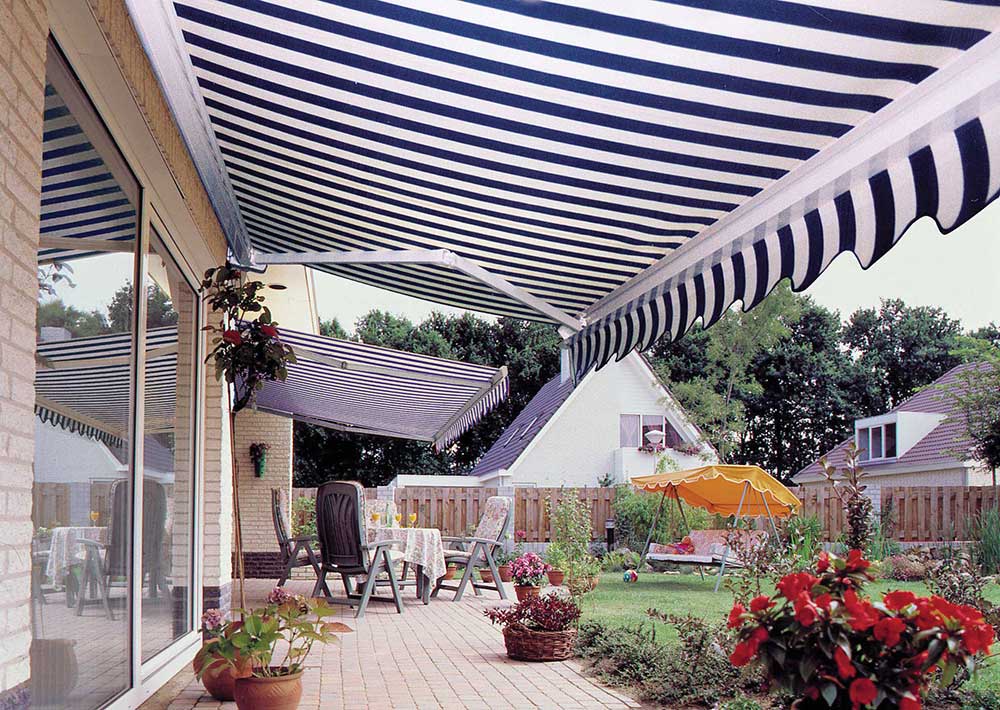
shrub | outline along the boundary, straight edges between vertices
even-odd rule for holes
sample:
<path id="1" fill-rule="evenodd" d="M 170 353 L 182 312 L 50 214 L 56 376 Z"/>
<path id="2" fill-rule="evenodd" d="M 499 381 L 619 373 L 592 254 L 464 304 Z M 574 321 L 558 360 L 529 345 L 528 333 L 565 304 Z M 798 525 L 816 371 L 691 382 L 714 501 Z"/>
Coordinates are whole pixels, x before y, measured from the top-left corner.
<path id="1" fill-rule="evenodd" d="M 984 572 L 988 574 L 995 574 L 1000 571 L 1000 513 L 995 509 L 981 511 L 974 524 L 975 554 L 976 562 L 982 567 Z"/>
<path id="2" fill-rule="evenodd" d="M 922 561 L 911 556 L 903 555 L 896 555 L 888 559 L 889 567 L 888 578 L 898 581 L 921 581 L 926 579 L 927 573 L 926 564 Z"/>
<path id="3" fill-rule="evenodd" d="M 895 517 L 893 501 L 889 499 L 881 510 L 877 519 L 871 525 L 871 536 L 866 552 L 866 557 L 871 560 L 882 560 L 900 553 L 901 547 L 894 537 L 895 529 Z"/>
<path id="4" fill-rule="evenodd" d="M 910 710 L 919 710 L 935 667 L 941 669 L 940 684 L 947 687 L 960 669 L 974 671 L 976 654 L 988 653 L 995 633 L 977 608 L 951 603 L 939 597 L 918 597 L 909 591 L 892 591 L 874 604 L 859 593 L 869 578 L 866 572 L 869 565 L 859 550 L 851 550 L 845 560 L 821 554 L 814 575 L 805 571 L 789 575 L 779 581 L 777 594 L 755 598 L 747 609 L 737 602 L 729 615 L 729 626 L 738 629 L 738 641 L 731 657 L 734 666 L 755 665 L 762 668 L 770 685 L 783 688 L 799 699 L 797 707 L 843 709 L 882 705 Z"/>
<path id="5" fill-rule="evenodd" d="M 625 548 L 609 552 L 602 557 L 600 561 L 602 571 L 616 572 L 620 572 L 631 569 L 637 569 L 640 561 L 640 554 Z"/>
<path id="6" fill-rule="evenodd" d="M 793 559 L 796 566 L 803 568 L 812 564 L 819 551 L 822 538 L 822 525 L 817 515 L 801 515 L 788 518 L 778 530 L 783 542 L 788 547 L 788 553 Z"/>
<path id="7" fill-rule="evenodd" d="M 751 698 L 741 694 L 719 705 L 719 710 L 761 710 L 761 705 Z"/>
<path id="8" fill-rule="evenodd" d="M 871 533 L 872 504 L 870 499 L 863 495 L 866 486 L 862 483 L 865 473 L 858 464 L 860 451 L 853 441 L 848 444 L 845 454 L 845 464 L 841 478 L 836 477 L 837 469 L 826 461 L 825 456 L 820 459 L 823 474 L 844 506 L 847 513 L 848 530 L 845 534 L 845 545 L 848 550 L 868 550 Z"/>
<path id="9" fill-rule="evenodd" d="M 298 497 L 292 502 L 291 517 L 291 533 L 293 537 L 308 535 L 313 536 L 317 535 L 315 504 L 315 499 L 311 497 Z"/>
<path id="10" fill-rule="evenodd" d="M 579 606 L 571 599 L 565 599 L 553 594 L 529 597 L 513 606 L 487 609 L 484 613 L 492 623 L 504 628 L 511 626 L 518 626 L 537 631 L 558 632 L 566 630 L 573 626 L 579 618 L 581 613 Z"/>

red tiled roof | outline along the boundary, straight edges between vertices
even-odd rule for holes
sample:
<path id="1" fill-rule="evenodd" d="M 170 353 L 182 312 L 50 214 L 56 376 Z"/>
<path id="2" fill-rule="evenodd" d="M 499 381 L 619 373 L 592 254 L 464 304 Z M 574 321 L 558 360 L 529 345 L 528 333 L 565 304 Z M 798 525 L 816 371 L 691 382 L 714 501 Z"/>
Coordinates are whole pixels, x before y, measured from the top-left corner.
<path id="1" fill-rule="evenodd" d="M 951 369 L 931 385 L 921 390 L 890 411 L 907 411 L 950 415 L 899 458 L 883 461 L 865 462 L 863 467 L 875 474 L 878 468 L 889 465 L 912 466 L 924 466 L 928 469 L 957 466 L 963 463 L 950 452 L 962 447 L 967 440 L 964 434 L 964 424 L 956 414 L 953 400 L 942 393 L 939 388 L 957 385 L 959 374 L 975 367 L 984 366 L 980 363 L 967 363 Z M 852 439 L 847 439 L 826 454 L 827 462 L 839 469 L 845 464 L 847 447 Z M 793 478 L 804 475 L 822 475 L 822 468 L 816 460 L 798 472 Z"/>

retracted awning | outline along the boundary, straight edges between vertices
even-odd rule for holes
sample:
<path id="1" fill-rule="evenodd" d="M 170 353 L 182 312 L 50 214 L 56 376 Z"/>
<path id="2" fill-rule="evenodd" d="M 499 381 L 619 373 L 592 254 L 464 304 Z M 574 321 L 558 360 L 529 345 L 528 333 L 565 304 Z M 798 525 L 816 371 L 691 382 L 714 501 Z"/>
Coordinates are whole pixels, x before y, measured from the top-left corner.
<path id="1" fill-rule="evenodd" d="M 280 337 L 294 348 L 298 362 L 289 366 L 287 381 L 267 383 L 257 396 L 258 409 L 356 433 L 367 433 L 429 441 L 442 448 L 466 431 L 507 396 L 508 384 L 506 367 L 493 368 L 281 329 Z M 128 433 L 130 392 L 130 333 L 39 343 L 37 352 L 35 412 L 41 419 L 121 448 Z M 148 330 L 145 393 L 146 433 L 172 429 L 176 397 L 177 329 L 169 327 Z"/>
<path id="2" fill-rule="evenodd" d="M 280 329 L 281 339 L 294 348 L 297 363 L 289 366 L 286 381 L 267 383 L 257 396 L 257 409 L 346 431 L 406 438 L 432 442 L 438 449 L 447 446 L 508 396 L 507 367 L 495 368 L 411 353 L 354 342 Z"/>
<path id="3" fill-rule="evenodd" d="M 461 307 L 552 321 L 566 327 L 578 373 L 664 336 L 678 337 L 698 318 L 711 323 L 738 299 L 750 308 L 783 278 L 804 289 L 842 252 L 852 252 L 865 268 L 883 255 L 917 217 L 931 216 L 945 232 L 963 223 L 1000 192 L 1000 8 L 973 2 L 872 3 L 855 0 L 738 3 L 727 0 L 607 3 L 414 0 L 179 0 L 154 3 L 129 0 L 131 11 L 236 255 L 247 265 L 298 262 L 363 282 Z"/>

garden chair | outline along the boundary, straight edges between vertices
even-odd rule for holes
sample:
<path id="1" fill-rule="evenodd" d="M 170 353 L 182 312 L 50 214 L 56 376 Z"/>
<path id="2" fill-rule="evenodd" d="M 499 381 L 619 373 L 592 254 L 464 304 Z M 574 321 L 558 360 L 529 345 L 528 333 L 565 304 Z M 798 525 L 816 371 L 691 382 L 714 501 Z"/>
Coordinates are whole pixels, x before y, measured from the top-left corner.
<path id="1" fill-rule="evenodd" d="M 130 520 L 130 503 L 131 493 L 128 481 L 118 479 L 112 483 L 109 494 L 111 505 L 106 544 L 82 538 L 77 541 L 84 548 L 85 554 L 81 578 L 77 593 L 76 615 L 81 616 L 87 603 L 96 601 L 101 604 L 108 619 L 114 620 L 115 616 L 110 603 L 110 590 L 112 581 L 117 578 L 127 578 L 131 572 L 129 552 L 131 531 Z M 94 599 L 87 600 L 88 592 L 93 592 Z"/>
<path id="2" fill-rule="evenodd" d="M 289 536 L 281 506 L 281 489 L 271 488 L 272 518 L 274 529 L 282 558 L 281 562 L 283 570 L 277 586 L 282 587 L 290 577 L 293 569 L 311 566 L 318 577 L 320 569 L 319 561 L 312 547 L 312 543 L 316 541 L 316 537 L 311 535 Z"/>
<path id="3" fill-rule="evenodd" d="M 403 611 L 401 596 L 395 568 L 403 559 L 403 551 L 390 549 L 400 541 L 388 540 L 372 543 L 367 542 L 364 514 L 364 490 L 358 482 L 333 481 L 323 484 L 316 492 L 316 518 L 320 549 L 321 564 L 312 597 L 325 596 L 329 601 L 357 607 L 355 618 L 363 617 L 369 601 L 394 602 L 398 613 Z M 327 573 L 340 574 L 345 588 L 346 599 L 333 598 L 326 581 Z M 391 597 L 375 595 L 377 576 L 383 572 L 387 574 Z M 354 591 L 353 580 L 361 576 L 365 578 L 360 594 Z"/>
<path id="4" fill-rule="evenodd" d="M 458 587 L 444 584 L 444 579 L 438 581 L 431 595 L 436 597 L 441 588 L 456 592 L 454 601 L 460 601 L 470 581 L 475 595 L 480 596 L 483 589 L 498 592 L 501 599 L 507 598 L 494 556 L 495 551 L 502 543 L 510 514 L 510 499 L 506 497 L 494 496 L 488 498 L 483 515 L 472 537 L 442 537 L 443 543 L 453 546 L 445 551 L 446 564 L 464 568 L 464 572 Z M 472 580 L 472 574 L 481 557 L 493 575 L 493 583 L 489 584 Z"/>

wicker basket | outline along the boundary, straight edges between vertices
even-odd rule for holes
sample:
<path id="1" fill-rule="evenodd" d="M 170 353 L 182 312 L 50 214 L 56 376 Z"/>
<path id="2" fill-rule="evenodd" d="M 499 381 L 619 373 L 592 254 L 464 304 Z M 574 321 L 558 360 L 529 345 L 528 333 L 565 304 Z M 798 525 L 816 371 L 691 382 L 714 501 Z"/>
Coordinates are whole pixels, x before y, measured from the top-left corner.
<path id="1" fill-rule="evenodd" d="M 513 659 L 531 661 L 561 661 L 572 657 L 577 633 L 575 629 L 554 632 L 530 630 L 520 625 L 512 625 L 504 628 L 503 633 L 508 656 Z"/>

